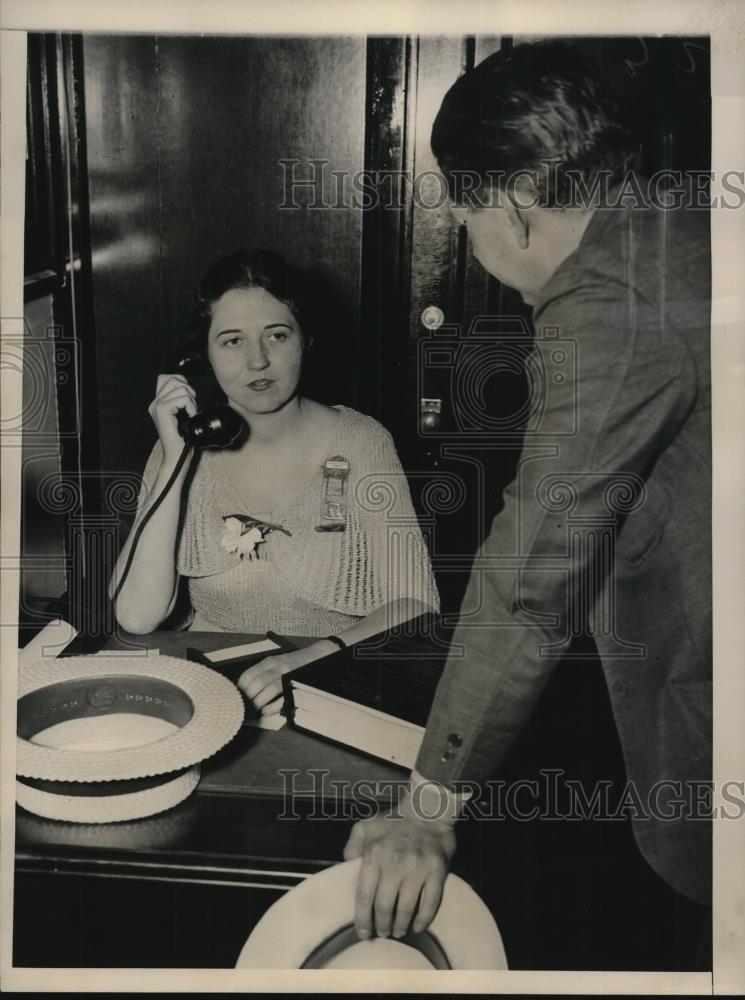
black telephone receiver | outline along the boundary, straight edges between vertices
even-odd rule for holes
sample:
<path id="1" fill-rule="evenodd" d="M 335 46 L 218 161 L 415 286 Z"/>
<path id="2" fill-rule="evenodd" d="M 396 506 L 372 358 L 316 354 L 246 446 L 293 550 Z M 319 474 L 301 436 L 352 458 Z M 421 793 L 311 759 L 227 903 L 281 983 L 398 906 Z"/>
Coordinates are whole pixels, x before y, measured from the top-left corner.
<path id="1" fill-rule="evenodd" d="M 198 449 L 223 449 L 238 448 L 248 438 L 248 426 L 241 416 L 228 404 L 226 396 L 220 388 L 202 344 L 195 339 L 182 347 L 176 357 L 175 370 L 184 376 L 196 391 L 199 412 L 190 417 L 184 409 L 177 414 L 177 423 L 179 432 L 187 444 Z"/>

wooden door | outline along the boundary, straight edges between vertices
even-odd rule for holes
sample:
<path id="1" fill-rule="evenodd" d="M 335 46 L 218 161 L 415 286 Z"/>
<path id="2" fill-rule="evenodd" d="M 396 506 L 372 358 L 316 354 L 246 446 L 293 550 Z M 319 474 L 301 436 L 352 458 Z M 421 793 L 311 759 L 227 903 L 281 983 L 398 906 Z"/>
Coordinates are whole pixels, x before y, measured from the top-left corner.
<path id="1" fill-rule="evenodd" d="M 369 369 L 379 374 L 368 382 L 367 406 L 392 430 L 403 459 L 420 517 L 433 556 L 444 609 L 458 608 L 474 553 L 500 503 L 501 490 L 513 474 L 521 439 L 520 427 L 496 447 L 492 433 L 495 420 L 515 424 L 514 412 L 522 407 L 525 393 L 521 367 L 504 351 L 495 350 L 495 332 L 516 329 L 521 343 L 529 341 L 530 327 L 520 297 L 491 278 L 474 259 L 464 232 L 453 224 L 445 187 L 430 148 L 431 127 L 443 96 L 459 75 L 507 42 L 494 37 L 451 36 L 372 40 L 368 45 L 368 93 L 377 95 L 368 105 L 367 168 L 399 177 L 398 184 L 379 185 L 380 203 L 366 214 L 363 249 L 363 329 L 370 348 Z M 487 366 L 489 377 L 474 395 L 467 370 L 475 362 Z"/>

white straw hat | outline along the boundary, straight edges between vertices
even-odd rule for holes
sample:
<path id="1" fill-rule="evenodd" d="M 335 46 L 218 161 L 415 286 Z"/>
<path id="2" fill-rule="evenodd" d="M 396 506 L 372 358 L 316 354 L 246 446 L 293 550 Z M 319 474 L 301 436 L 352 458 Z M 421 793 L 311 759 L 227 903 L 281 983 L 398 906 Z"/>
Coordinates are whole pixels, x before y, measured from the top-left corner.
<path id="1" fill-rule="evenodd" d="M 360 941 L 353 930 L 355 892 L 361 861 L 357 859 L 332 866 L 306 879 L 280 898 L 262 917 L 248 938 L 237 960 L 236 968 L 269 969 L 325 968 L 330 969 L 424 969 L 495 970 L 508 968 L 501 937 L 489 909 L 466 882 L 451 873 L 446 879 L 441 905 L 429 928 L 421 934 L 409 934 L 404 939 L 380 938 Z"/>
<path id="2" fill-rule="evenodd" d="M 234 736 L 243 719 L 244 703 L 238 688 L 218 673 L 200 665 L 168 656 L 137 658 L 107 655 L 48 660 L 26 665 L 20 672 L 18 693 L 17 802 L 30 811 L 48 818 L 93 823 L 130 820 L 171 808 L 190 794 L 199 782 L 199 762 L 213 755 Z"/>

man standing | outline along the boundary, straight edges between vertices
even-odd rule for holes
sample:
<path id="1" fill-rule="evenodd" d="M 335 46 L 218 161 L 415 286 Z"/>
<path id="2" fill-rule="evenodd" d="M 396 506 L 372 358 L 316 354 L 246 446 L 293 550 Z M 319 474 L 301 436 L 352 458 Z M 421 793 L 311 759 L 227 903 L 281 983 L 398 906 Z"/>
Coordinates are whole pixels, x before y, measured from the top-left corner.
<path id="1" fill-rule="evenodd" d="M 638 848 L 651 866 L 676 891 L 700 903 L 710 904 L 710 830 L 700 798 L 711 779 L 710 393 L 709 384 L 710 288 L 708 216 L 671 197 L 668 204 L 633 171 L 633 146 L 618 106 L 593 67 L 568 45 L 553 41 L 497 52 L 456 82 L 444 99 L 433 128 L 432 147 L 448 183 L 456 221 L 467 225 L 476 258 L 497 279 L 517 289 L 533 310 L 540 419 L 537 433 L 527 435 L 516 478 L 505 491 L 504 504 L 476 558 L 464 603 L 471 611 L 452 637 L 464 655 L 451 655 L 435 700 L 401 819 L 379 817 L 356 824 L 344 856 L 363 856 L 355 918 L 359 936 L 404 934 L 413 918 L 414 931 L 426 927 L 436 912 L 455 842 L 452 816 L 458 813 L 457 781 L 483 781 L 494 774 L 580 624 L 593 634 L 603 666 L 629 779 L 642 810 L 633 823 Z M 567 367 L 565 351 L 551 347 L 555 338 L 573 344 L 576 365 Z M 452 806 L 443 817 L 432 817 L 440 800 Z"/>

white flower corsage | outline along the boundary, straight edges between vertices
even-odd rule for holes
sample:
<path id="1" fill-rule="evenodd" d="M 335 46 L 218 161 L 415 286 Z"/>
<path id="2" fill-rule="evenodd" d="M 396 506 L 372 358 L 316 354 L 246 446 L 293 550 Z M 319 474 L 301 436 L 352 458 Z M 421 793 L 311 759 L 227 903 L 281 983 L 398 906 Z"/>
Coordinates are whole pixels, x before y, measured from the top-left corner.
<path id="1" fill-rule="evenodd" d="M 269 523 L 241 514 L 223 515 L 224 526 L 221 541 L 222 548 L 229 553 L 237 553 L 242 560 L 245 556 L 251 559 L 258 558 L 257 547 L 266 540 L 266 536 L 274 530 L 278 530 L 291 537 L 291 533 L 279 525 Z"/>

